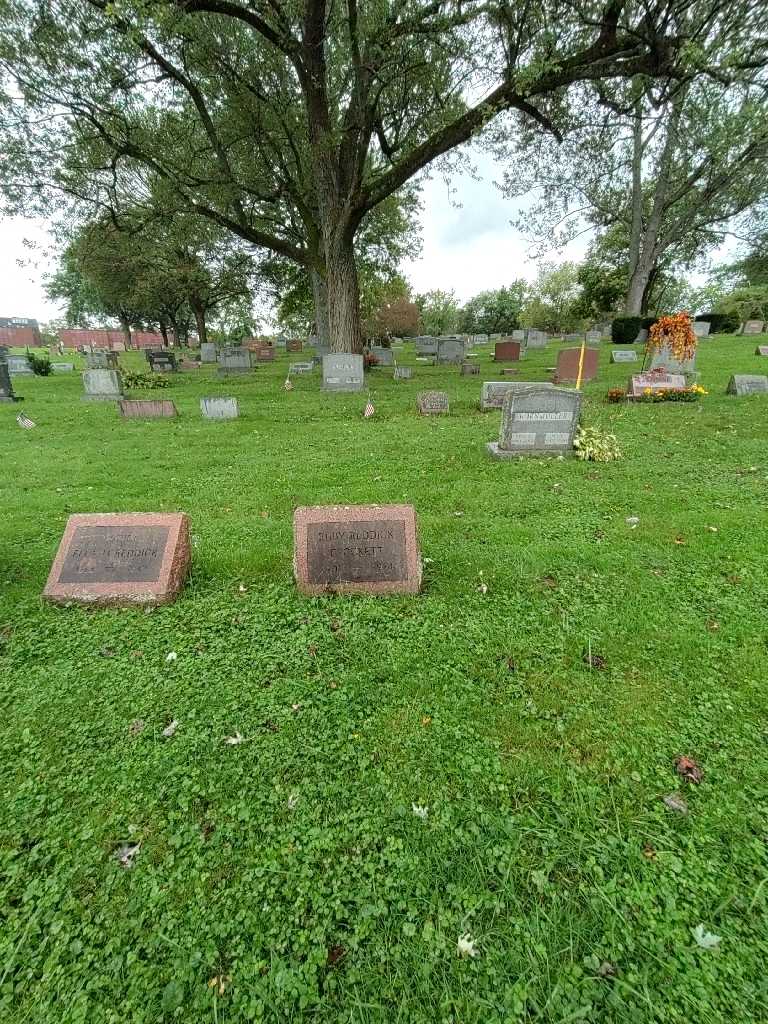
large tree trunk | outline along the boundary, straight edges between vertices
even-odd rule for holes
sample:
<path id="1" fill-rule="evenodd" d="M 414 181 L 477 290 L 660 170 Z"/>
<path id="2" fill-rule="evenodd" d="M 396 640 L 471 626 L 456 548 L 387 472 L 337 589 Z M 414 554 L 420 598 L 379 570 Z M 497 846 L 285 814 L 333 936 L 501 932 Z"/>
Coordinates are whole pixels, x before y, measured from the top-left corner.
<path id="1" fill-rule="evenodd" d="M 328 302 L 328 290 L 326 280 L 318 270 L 310 268 L 309 273 L 314 302 L 316 333 L 320 344 L 330 346 L 330 336 Z"/>
<path id="2" fill-rule="evenodd" d="M 643 311 L 643 302 L 649 282 L 652 267 L 646 266 L 645 262 L 641 260 L 631 277 L 625 301 L 624 316 L 641 316 Z"/>
<path id="3" fill-rule="evenodd" d="M 358 353 L 362 352 L 362 334 L 360 316 L 358 280 L 354 254 L 353 241 L 347 232 L 343 232 L 326 242 L 325 249 L 327 273 L 329 326 L 331 351 Z"/>
<path id="4" fill-rule="evenodd" d="M 132 342 L 130 324 L 126 315 L 120 314 L 119 318 L 122 332 L 124 337 L 125 346 L 127 350 L 132 348 Z"/>
<path id="5" fill-rule="evenodd" d="M 163 344 L 165 348 L 169 347 L 169 341 L 167 327 L 167 323 L 165 318 L 160 318 L 159 323 L 160 332 L 163 339 Z"/>
<path id="6" fill-rule="evenodd" d="M 194 314 L 197 328 L 199 344 L 208 344 L 205 310 L 202 303 L 198 300 L 194 299 L 190 299 L 190 304 Z"/>

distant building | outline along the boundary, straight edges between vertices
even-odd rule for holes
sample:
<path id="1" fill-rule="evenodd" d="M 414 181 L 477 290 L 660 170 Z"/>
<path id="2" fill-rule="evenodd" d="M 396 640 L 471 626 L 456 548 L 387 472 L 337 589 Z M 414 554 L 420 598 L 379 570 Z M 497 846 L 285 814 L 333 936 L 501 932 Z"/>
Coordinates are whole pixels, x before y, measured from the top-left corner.
<path id="1" fill-rule="evenodd" d="M 72 349 L 89 346 L 94 348 L 121 351 L 125 350 L 125 336 L 121 330 L 94 329 L 63 329 L 58 332 L 59 339 L 64 347 Z M 152 332 L 131 331 L 131 344 L 134 349 L 159 349 L 165 345 L 161 334 Z M 172 335 L 169 340 L 174 341 Z"/>
<path id="2" fill-rule="evenodd" d="M 42 347 L 42 341 L 38 321 L 34 319 L 19 317 L 0 317 L 0 344 L 15 347 Z"/>

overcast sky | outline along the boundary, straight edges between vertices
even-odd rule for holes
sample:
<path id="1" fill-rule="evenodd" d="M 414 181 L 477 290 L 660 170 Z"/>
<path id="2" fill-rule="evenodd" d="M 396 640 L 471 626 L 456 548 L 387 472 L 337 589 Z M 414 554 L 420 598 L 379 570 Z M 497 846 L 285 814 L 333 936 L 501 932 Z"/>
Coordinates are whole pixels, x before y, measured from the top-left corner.
<path id="1" fill-rule="evenodd" d="M 480 180 L 466 173 L 454 174 L 449 189 L 442 178 L 436 177 L 424 186 L 422 219 L 423 247 L 421 257 L 405 266 L 406 275 L 417 293 L 438 288 L 454 291 L 463 302 L 479 291 L 508 284 L 517 277 L 535 278 L 536 263 L 528 259 L 525 239 L 509 225 L 517 214 L 520 201 L 507 201 L 492 182 L 501 178 L 502 169 L 483 154 L 472 159 Z M 48 251 L 50 241 L 43 223 L 19 219 L 0 221 L 0 316 L 34 317 L 43 322 L 61 315 L 61 309 L 45 298 L 42 280 L 44 273 L 50 269 Z M 587 245 L 585 238 L 566 249 L 561 258 L 581 258 Z M 25 238 L 35 245 L 31 249 L 24 246 Z"/>

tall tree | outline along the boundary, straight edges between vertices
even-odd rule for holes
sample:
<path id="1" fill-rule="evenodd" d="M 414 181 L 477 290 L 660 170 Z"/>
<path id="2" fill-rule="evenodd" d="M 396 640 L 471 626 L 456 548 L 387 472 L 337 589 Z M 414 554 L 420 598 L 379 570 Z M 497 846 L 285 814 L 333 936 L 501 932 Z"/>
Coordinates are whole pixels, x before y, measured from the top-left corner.
<path id="1" fill-rule="evenodd" d="M 485 334 L 498 333 L 506 334 L 518 328 L 520 312 L 526 301 L 529 290 L 529 283 L 523 279 L 516 279 L 510 286 L 480 292 L 466 303 L 461 311 L 460 326 L 463 331 L 469 334 L 481 333 Z"/>
<path id="2" fill-rule="evenodd" d="M 656 1 L 651 10 L 633 0 L 538 0 L 521 6 L 502 0 L 348 0 L 124 0 L 0 0 L 0 69 L 7 84 L 0 121 L 7 157 L 4 163 L 5 192 L 14 207 L 51 186 L 69 195 L 101 201 L 114 190 L 138 197 L 158 178 L 182 207 L 209 218 L 249 242 L 298 263 L 327 285 L 331 345 L 339 351 L 359 349 L 361 336 L 354 240 L 366 215 L 433 162 L 482 131 L 501 111 L 509 110 L 557 137 L 570 117 L 567 91 L 573 83 L 651 76 L 683 75 L 719 65 L 724 41 L 748 39 L 758 19 L 759 0 Z M 744 59 L 761 58 L 752 40 Z"/>
<path id="3" fill-rule="evenodd" d="M 587 228 L 619 229 L 628 244 L 623 306 L 628 316 L 646 312 L 656 276 L 666 269 L 689 267 L 726 237 L 732 222 L 767 194 L 765 164 L 768 159 L 768 85 L 763 68 L 746 67 L 719 80 L 704 76 L 663 88 L 642 75 L 629 82 L 585 91 L 580 123 L 557 153 L 548 141 L 515 155 L 514 166 L 506 178 L 506 191 L 517 196 L 537 188 L 537 201 L 523 218 L 539 242 L 563 244 Z"/>

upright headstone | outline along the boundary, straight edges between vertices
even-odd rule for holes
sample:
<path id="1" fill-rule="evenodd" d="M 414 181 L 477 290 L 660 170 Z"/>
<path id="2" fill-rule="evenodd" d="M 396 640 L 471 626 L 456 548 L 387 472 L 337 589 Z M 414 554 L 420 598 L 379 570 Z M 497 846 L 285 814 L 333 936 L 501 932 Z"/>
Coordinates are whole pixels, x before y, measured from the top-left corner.
<path id="1" fill-rule="evenodd" d="M 342 392 L 358 392 L 362 390 L 364 385 L 364 360 L 362 355 L 349 353 L 331 353 L 323 356 L 322 367 L 323 378 L 322 389 L 327 391 Z"/>
<path id="2" fill-rule="evenodd" d="M 495 343 L 494 354 L 494 361 L 498 362 L 507 361 L 519 361 L 521 357 L 522 343 L 519 341 L 506 340 L 508 341 L 499 341 Z"/>
<path id="3" fill-rule="evenodd" d="M 581 363 L 581 383 L 591 380 L 597 375 L 599 354 L 598 350 L 593 348 L 585 348 L 582 361 L 581 347 L 575 348 L 562 349 L 558 354 L 554 380 L 555 385 L 567 382 L 576 382 L 579 377 L 579 367 Z"/>
<path id="4" fill-rule="evenodd" d="M 709 336 L 711 327 L 710 321 L 693 321 L 692 327 L 697 338 L 704 338 Z"/>
<path id="5" fill-rule="evenodd" d="M 669 373 L 661 370 L 656 370 L 633 375 L 630 379 L 627 391 L 628 398 L 641 398 L 653 392 L 663 390 L 684 390 L 686 386 L 685 375 Z"/>
<path id="6" fill-rule="evenodd" d="M 768 392 L 768 376 L 762 375 L 754 375 L 738 374 L 731 377 L 727 387 L 727 394 L 735 395 L 741 397 L 751 394 Z"/>
<path id="7" fill-rule="evenodd" d="M 223 348 L 218 351 L 218 365 L 217 376 L 223 376 L 248 373 L 252 368 L 252 354 L 248 349 L 238 346 L 235 347 Z"/>
<path id="8" fill-rule="evenodd" d="M 150 606 L 172 602 L 181 590 L 188 571 L 191 554 L 188 517 L 182 513 L 138 514 L 79 514 L 70 516 L 43 593 L 45 600 L 59 604 L 108 605 L 122 607 L 134 605 Z"/>
<path id="9" fill-rule="evenodd" d="M 155 350 L 147 349 L 146 356 L 152 372 L 158 372 L 165 373 L 177 371 L 177 365 L 175 353 L 165 349 L 159 350 Z"/>
<path id="10" fill-rule="evenodd" d="M 33 376 L 33 371 L 29 358 L 25 355 L 22 356 L 9 354 L 6 358 L 9 374 L 12 376 Z"/>
<path id="11" fill-rule="evenodd" d="M 200 399 L 200 407 L 203 418 L 214 419 L 234 419 L 239 417 L 239 408 L 237 399 L 229 397 L 205 397 Z"/>
<path id="12" fill-rule="evenodd" d="M 756 355 L 764 357 L 768 356 L 768 346 L 757 346 L 755 353 Z"/>
<path id="13" fill-rule="evenodd" d="M 548 338 L 547 334 L 544 332 L 536 330 L 529 330 L 527 333 L 527 347 L 531 349 L 538 349 L 547 347 Z"/>
<path id="14" fill-rule="evenodd" d="M 506 381 L 485 381 L 482 386 L 480 404 L 481 411 L 488 411 L 502 408 L 505 397 L 509 392 L 526 390 L 532 388 L 547 389 L 554 388 L 553 384 L 546 382 Z"/>
<path id="15" fill-rule="evenodd" d="M 200 362 L 209 364 L 217 362 L 217 348 L 215 344 L 211 343 L 204 343 L 200 345 Z"/>
<path id="16" fill-rule="evenodd" d="M 387 348 L 383 346 L 371 346 L 370 353 L 375 359 L 376 365 L 383 366 L 390 366 L 394 365 L 394 354 L 391 348 Z"/>
<path id="17" fill-rule="evenodd" d="M 416 356 L 420 357 L 437 356 L 438 346 L 437 339 L 429 337 L 419 337 L 415 339 Z"/>
<path id="18" fill-rule="evenodd" d="M 642 327 L 638 332 L 638 334 L 635 339 L 635 343 L 644 343 L 647 341 L 649 334 L 648 329 Z"/>
<path id="19" fill-rule="evenodd" d="M 15 395 L 13 389 L 10 375 L 7 363 L 3 360 L 0 360 L 0 402 L 12 402 L 20 400 Z"/>
<path id="20" fill-rule="evenodd" d="M 315 362 L 296 362 L 289 364 L 289 375 L 302 375 L 314 373 L 315 366 Z"/>
<path id="21" fill-rule="evenodd" d="M 309 595 L 320 595 L 328 593 L 365 593 L 370 594 L 419 593 L 422 573 L 414 506 L 404 505 L 369 506 L 334 506 L 297 508 L 294 513 L 294 573 L 300 592 Z"/>
<path id="22" fill-rule="evenodd" d="M 525 341 L 525 331 L 521 329 L 512 330 L 511 336 L 511 340 L 523 342 Z"/>
<path id="23" fill-rule="evenodd" d="M 112 351 L 117 352 L 126 352 L 126 346 L 123 341 L 116 340 L 111 342 Z"/>
<path id="24" fill-rule="evenodd" d="M 763 334 L 764 322 L 759 320 L 747 320 L 743 325 L 742 330 L 742 334 L 747 335 Z"/>
<path id="25" fill-rule="evenodd" d="M 437 364 L 457 364 L 463 361 L 465 348 L 462 340 L 458 338 L 443 338 L 438 339 L 437 360 Z"/>
<path id="26" fill-rule="evenodd" d="M 619 363 L 636 362 L 638 359 L 638 354 L 636 350 L 623 350 L 611 350 L 611 363 Z"/>
<path id="27" fill-rule="evenodd" d="M 534 387 L 508 392 L 504 398 L 499 441 L 490 443 L 486 448 L 496 458 L 513 458 L 520 455 L 566 455 L 571 453 L 582 402 L 582 392 L 555 388 Z"/>
<path id="28" fill-rule="evenodd" d="M 90 353 L 86 354 L 86 367 L 89 369 L 119 369 L 117 353 L 105 350 L 94 350 Z"/>
<path id="29" fill-rule="evenodd" d="M 404 380 L 411 379 L 413 374 L 411 367 L 401 367 L 399 366 L 394 369 L 393 379 L 398 380 Z"/>
<path id="30" fill-rule="evenodd" d="M 116 370 L 108 369 L 91 369 L 83 372 L 82 376 L 84 391 L 83 400 L 117 401 L 123 398 L 121 376 Z"/>
<path id="31" fill-rule="evenodd" d="M 480 369 L 478 364 L 467 362 L 463 362 L 460 366 L 460 373 L 462 376 L 469 375 L 479 375 Z"/>
<path id="32" fill-rule="evenodd" d="M 322 362 L 322 360 L 325 356 L 330 354 L 330 346 L 326 344 L 322 344 L 318 341 L 316 341 L 313 347 L 315 355 L 315 359 L 319 366 Z"/>
<path id="33" fill-rule="evenodd" d="M 602 341 L 602 335 L 601 331 L 597 330 L 591 330 L 586 332 L 585 336 L 585 340 L 587 345 L 596 344 L 600 344 Z"/>
<path id="34" fill-rule="evenodd" d="M 297 353 L 302 352 L 303 348 L 303 342 L 299 339 L 291 339 L 286 342 L 286 351 L 289 353 Z"/>
<path id="35" fill-rule="evenodd" d="M 257 363 L 265 363 L 275 361 L 276 349 L 271 346 L 263 345 L 253 349 L 253 355 Z"/>
<path id="36" fill-rule="evenodd" d="M 688 359 L 679 360 L 674 357 L 669 346 L 664 345 L 659 348 L 653 350 L 650 366 L 650 370 L 663 369 L 671 373 L 681 373 L 686 374 L 695 372 L 695 359 L 696 355 L 695 350 L 692 356 Z"/>
<path id="37" fill-rule="evenodd" d="M 172 418 L 178 415 L 174 402 L 170 400 L 154 400 L 121 400 L 118 404 L 120 415 L 124 418 L 137 418 L 141 419 L 160 418 Z"/>
<path id="38" fill-rule="evenodd" d="M 449 397 L 447 392 L 434 390 L 421 392 L 417 396 L 417 406 L 419 414 L 423 416 L 432 415 L 449 414 Z"/>

